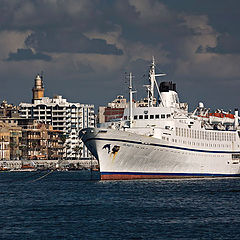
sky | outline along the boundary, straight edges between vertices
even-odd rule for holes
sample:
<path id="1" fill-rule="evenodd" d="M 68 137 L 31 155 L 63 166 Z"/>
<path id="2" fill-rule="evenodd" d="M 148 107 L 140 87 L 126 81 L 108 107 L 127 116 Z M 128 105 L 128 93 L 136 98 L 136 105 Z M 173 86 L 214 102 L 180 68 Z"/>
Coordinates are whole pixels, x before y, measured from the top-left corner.
<path id="1" fill-rule="evenodd" d="M 181 102 L 188 102 L 191 110 L 201 102 L 208 108 L 214 109 L 218 108 L 228 110 L 236 107 L 240 108 L 240 1 L 234 0 L 98 0 L 0 0 L 0 101 L 5 99 L 10 103 L 31 102 L 34 79 L 37 73 L 43 72 L 45 91 L 45 96 L 61 95 L 69 101 L 92 104 L 96 106 L 105 105 L 119 95 L 128 96 L 128 85 L 126 75 L 130 72 L 134 74 L 133 84 L 137 92 L 134 98 L 139 99 L 147 95 L 143 85 L 148 83 L 147 75 L 152 56 L 156 57 L 156 73 L 166 73 L 167 77 L 163 77 L 157 81 L 172 81 L 176 83 Z"/>

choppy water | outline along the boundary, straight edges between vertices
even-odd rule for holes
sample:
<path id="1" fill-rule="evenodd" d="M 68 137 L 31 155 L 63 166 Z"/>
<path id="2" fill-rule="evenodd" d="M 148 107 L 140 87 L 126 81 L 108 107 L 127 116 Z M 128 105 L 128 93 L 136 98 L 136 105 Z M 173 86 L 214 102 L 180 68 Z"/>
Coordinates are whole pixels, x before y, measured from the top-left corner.
<path id="1" fill-rule="evenodd" d="M 133 240 L 144 239 L 240 239 L 240 179 L 231 179 L 171 180 L 111 181 L 90 181 L 90 171 L 80 171 L 78 172 L 54 172 L 41 180 L 33 182 L 31 181 L 42 176 L 44 172 L 36 173 L 31 172 L 25 173 L 6 173 L 0 172 L 0 239 L 6 239 L 122 239 L 129 239 Z M 98 178 L 95 172 L 94 179 Z"/>

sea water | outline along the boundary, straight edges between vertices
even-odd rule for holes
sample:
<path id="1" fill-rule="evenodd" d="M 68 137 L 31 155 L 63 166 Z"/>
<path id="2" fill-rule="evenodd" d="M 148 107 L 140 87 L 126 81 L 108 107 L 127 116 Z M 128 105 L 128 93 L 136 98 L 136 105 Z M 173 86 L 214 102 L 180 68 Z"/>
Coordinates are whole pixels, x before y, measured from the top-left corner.
<path id="1" fill-rule="evenodd" d="M 240 239 L 240 178 L 159 180 L 113 181 L 99 181 L 99 173 L 87 171 L 77 171 L 75 172 L 53 172 L 49 174 L 45 172 L 0 172 L 0 239 L 112 239 L 127 239 L 131 240 L 156 239 Z"/>

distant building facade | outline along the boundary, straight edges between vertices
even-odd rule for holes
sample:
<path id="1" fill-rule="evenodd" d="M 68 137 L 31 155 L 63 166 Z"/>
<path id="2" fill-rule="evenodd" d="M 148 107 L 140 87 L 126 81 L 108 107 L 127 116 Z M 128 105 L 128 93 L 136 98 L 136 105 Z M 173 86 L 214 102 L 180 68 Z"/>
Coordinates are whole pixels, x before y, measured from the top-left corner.
<path id="1" fill-rule="evenodd" d="M 128 105 L 127 101 L 124 97 L 124 96 L 119 95 L 116 99 L 109 103 L 108 103 L 107 107 L 104 106 L 100 106 L 98 110 L 98 123 L 102 123 L 107 122 L 111 120 L 118 119 L 122 118 L 124 111 L 125 108 L 129 106 Z"/>
<path id="2" fill-rule="evenodd" d="M 21 127 L 18 126 L 16 122 L 10 121 L 12 122 L 6 121 L 1 121 L 0 119 L 0 160 L 2 160 L 19 159 L 21 155 L 20 147 L 20 143 L 22 135 Z"/>
<path id="3" fill-rule="evenodd" d="M 10 160 L 10 134 L 9 127 L 6 123 L 0 122 L 0 160 Z"/>
<path id="4" fill-rule="evenodd" d="M 107 106 L 99 106 L 98 111 L 97 123 L 103 123 L 115 120 L 116 119 L 120 119 L 122 118 L 124 113 L 124 109 L 129 107 L 129 103 L 126 98 L 123 97 L 125 96 L 119 95 L 118 97 L 111 102 L 108 103 Z M 145 98 L 138 101 L 133 101 L 133 107 L 145 107 L 149 105 L 148 100 L 149 99 Z M 154 98 L 153 101 L 154 104 L 156 104 L 156 98 Z"/>
<path id="5" fill-rule="evenodd" d="M 56 159 L 62 159 L 64 154 L 63 143 L 61 136 L 62 136 L 62 131 L 54 130 L 52 126 L 47 124 L 39 123 L 34 119 L 33 124 L 26 126 L 22 129 L 22 133 L 21 146 L 20 144 L 22 154 L 21 155 L 21 159 L 49 159 L 47 160 Z"/>
<path id="6" fill-rule="evenodd" d="M 17 106 L 11 105 L 13 104 L 8 104 L 6 100 L 5 100 L 1 103 L 0 108 L 0 118 L 14 118 L 19 117 L 19 107 Z"/>
<path id="7" fill-rule="evenodd" d="M 20 103 L 20 116 L 24 118 L 33 118 L 43 123 L 48 124 L 53 126 L 53 130 L 63 131 L 65 138 L 64 143 L 65 153 L 64 157 L 72 159 L 77 158 L 89 158 L 90 154 L 87 149 L 79 138 L 79 132 L 82 128 L 89 127 L 94 127 L 95 123 L 94 105 L 83 104 L 77 103 L 71 103 L 69 102 L 61 96 L 56 96 L 53 98 L 44 97 L 44 91 L 42 79 L 38 74 L 35 80 L 35 84 L 33 90 L 33 96 L 32 103 Z"/>

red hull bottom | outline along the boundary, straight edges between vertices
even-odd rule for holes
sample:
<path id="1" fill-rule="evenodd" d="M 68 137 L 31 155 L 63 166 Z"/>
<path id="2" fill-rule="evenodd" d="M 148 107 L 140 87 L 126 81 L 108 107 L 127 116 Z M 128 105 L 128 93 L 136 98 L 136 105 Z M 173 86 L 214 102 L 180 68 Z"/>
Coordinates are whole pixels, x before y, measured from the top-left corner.
<path id="1" fill-rule="evenodd" d="M 139 175 L 121 174 L 103 174 L 105 175 L 101 175 L 101 180 L 127 180 L 144 179 L 169 179 L 186 178 L 199 178 L 208 177 L 206 176 L 189 176 L 169 175 Z"/>

